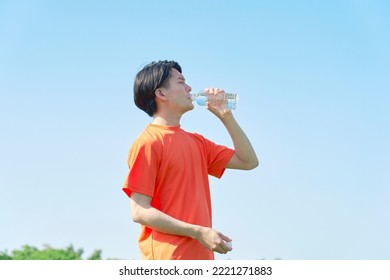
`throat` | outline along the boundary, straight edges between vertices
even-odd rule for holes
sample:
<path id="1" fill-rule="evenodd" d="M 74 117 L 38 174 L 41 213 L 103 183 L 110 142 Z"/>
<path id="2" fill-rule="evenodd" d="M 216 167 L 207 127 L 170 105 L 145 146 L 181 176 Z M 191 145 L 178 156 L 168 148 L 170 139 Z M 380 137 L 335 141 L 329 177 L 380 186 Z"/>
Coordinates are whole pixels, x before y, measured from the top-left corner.
<path id="1" fill-rule="evenodd" d="M 167 126 L 179 126 L 180 124 L 180 118 L 169 117 L 155 116 L 153 118 L 152 124 Z"/>

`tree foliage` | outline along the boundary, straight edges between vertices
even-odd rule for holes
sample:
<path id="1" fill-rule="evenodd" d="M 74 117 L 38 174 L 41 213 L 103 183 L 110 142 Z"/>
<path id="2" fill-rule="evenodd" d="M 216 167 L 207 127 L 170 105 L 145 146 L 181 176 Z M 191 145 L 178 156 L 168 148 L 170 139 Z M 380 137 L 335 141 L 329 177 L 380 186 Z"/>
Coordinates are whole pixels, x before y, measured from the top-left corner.
<path id="1" fill-rule="evenodd" d="M 49 245 L 45 245 L 41 250 L 36 247 L 25 245 L 19 250 L 13 250 L 10 255 L 6 252 L 8 251 L 0 252 L 0 260 L 81 260 L 84 249 L 79 249 L 75 250 L 73 246 L 70 245 L 64 249 L 53 248 Z M 95 250 L 88 258 L 88 260 L 101 260 L 101 250 Z"/>

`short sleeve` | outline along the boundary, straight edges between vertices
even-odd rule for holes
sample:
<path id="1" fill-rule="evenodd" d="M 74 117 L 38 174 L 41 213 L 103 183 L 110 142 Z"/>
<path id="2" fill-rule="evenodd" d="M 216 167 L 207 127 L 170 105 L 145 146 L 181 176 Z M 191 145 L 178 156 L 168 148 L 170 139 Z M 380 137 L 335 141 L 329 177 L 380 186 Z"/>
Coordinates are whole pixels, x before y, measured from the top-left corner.
<path id="1" fill-rule="evenodd" d="M 226 168 L 227 163 L 229 162 L 233 155 L 235 151 L 234 150 L 222 145 L 219 145 L 198 134 L 195 135 L 203 140 L 205 149 L 207 161 L 208 174 L 218 178 L 221 178 Z"/>
<path id="2" fill-rule="evenodd" d="M 132 192 L 136 192 L 152 197 L 154 196 L 155 186 L 156 179 L 159 167 L 160 152 L 158 146 L 158 142 L 149 142 L 143 143 L 140 141 L 136 141 L 132 146 L 130 150 L 128 160 L 129 170 L 128 175 L 122 189 L 130 198 Z"/>

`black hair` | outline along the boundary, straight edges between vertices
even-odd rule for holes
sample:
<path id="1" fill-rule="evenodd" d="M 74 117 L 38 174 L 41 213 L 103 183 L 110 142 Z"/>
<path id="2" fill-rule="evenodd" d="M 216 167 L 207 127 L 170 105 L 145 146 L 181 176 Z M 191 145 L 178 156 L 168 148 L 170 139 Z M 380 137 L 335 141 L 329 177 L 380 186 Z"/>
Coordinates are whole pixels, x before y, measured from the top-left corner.
<path id="1" fill-rule="evenodd" d="M 149 116 L 153 116 L 157 109 L 157 105 L 155 101 L 155 90 L 161 87 L 168 87 L 168 80 L 171 75 L 171 67 L 182 73 L 182 70 L 180 66 L 177 62 L 164 60 L 165 61 L 155 61 L 150 63 L 137 73 L 134 83 L 134 101 L 136 106 L 140 109 L 146 112 Z"/>

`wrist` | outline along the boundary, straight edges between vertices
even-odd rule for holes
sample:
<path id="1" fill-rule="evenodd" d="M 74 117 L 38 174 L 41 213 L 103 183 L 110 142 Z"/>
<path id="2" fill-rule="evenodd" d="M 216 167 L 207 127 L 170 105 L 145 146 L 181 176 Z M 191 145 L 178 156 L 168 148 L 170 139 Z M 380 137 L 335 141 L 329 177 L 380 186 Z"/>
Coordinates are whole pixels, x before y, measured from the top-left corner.
<path id="1" fill-rule="evenodd" d="M 202 235 L 202 233 L 204 229 L 202 226 L 194 225 L 192 231 L 191 235 L 189 236 L 197 240 L 200 240 Z"/>
<path id="2" fill-rule="evenodd" d="M 220 119 L 222 123 L 226 124 L 232 121 L 234 121 L 234 117 L 232 112 L 230 110 L 225 112 L 219 116 L 219 120 Z"/>

